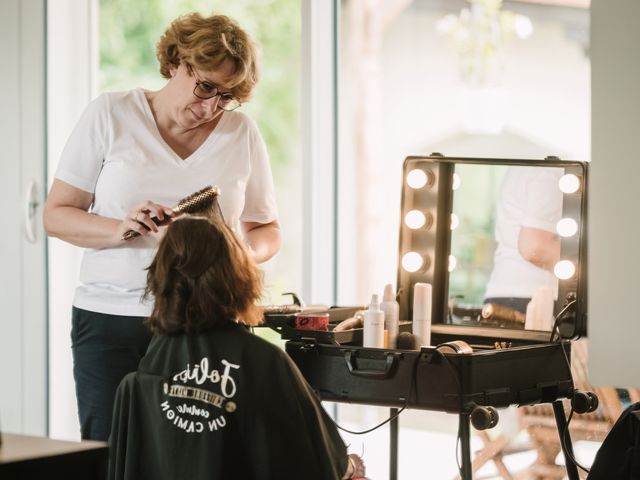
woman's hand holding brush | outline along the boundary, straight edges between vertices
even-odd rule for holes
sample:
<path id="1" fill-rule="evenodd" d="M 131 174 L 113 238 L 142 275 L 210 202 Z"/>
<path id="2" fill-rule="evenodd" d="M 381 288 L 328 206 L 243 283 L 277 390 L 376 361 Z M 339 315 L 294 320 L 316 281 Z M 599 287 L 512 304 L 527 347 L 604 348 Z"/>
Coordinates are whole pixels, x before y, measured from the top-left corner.
<path id="1" fill-rule="evenodd" d="M 213 209 L 220 191 L 217 187 L 210 185 L 180 200 L 175 207 L 170 208 L 148 201 L 132 209 L 122 223 L 121 228 L 125 224 L 132 228 L 128 228 L 122 232 L 121 240 L 129 240 L 141 235 L 145 236 L 152 232 L 158 232 L 158 226 L 166 225 L 171 222 L 173 218 L 185 213 L 190 214 L 200 214 L 211 211 Z"/>
<path id="2" fill-rule="evenodd" d="M 166 225 L 170 223 L 174 214 L 173 210 L 168 207 L 148 201 L 137 205 L 128 212 L 126 217 L 122 221 L 118 230 L 118 236 L 123 240 L 127 240 L 136 236 L 147 236 L 152 232 L 158 232 L 158 226 Z"/>

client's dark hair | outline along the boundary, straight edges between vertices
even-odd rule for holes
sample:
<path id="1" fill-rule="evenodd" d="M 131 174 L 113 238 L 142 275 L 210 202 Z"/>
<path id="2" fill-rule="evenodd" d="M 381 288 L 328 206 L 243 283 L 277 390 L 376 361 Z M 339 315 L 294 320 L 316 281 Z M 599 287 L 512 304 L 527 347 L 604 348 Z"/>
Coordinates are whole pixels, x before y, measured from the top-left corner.
<path id="1" fill-rule="evenodd" d="M 222 221 L 192 217 L 178 220 L 169 226 L 152 263 L 148 269 L 145 297 L 154 296 L 154 309 L 146 322 L 154 333 L 169 335 L 183 333 L 197 333 L 236 320 L 251 326 L 259 324 L 262 320 L 262 311 L 255 305 L 261 294 L 262 274 L 234 233 Z"/>

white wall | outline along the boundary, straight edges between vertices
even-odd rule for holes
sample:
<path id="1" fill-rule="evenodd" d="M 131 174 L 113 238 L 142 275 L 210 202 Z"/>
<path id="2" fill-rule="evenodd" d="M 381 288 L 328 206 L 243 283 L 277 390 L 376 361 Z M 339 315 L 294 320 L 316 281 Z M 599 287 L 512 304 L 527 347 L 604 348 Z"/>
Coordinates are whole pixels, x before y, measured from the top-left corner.
<path id="1" fill-rule="evenodd" d="M 640 224 L 638 220 L 640 163 L 640 56 L 638 49 L 640 34 L 637 23 L 640 18 L 640 2 L 636 0 L 593 0 L 592 5 L 592 27 L 591 36 L 592 70 L 592 162 L 590 174 L 589 223 L 589 306 L 590 370 L 591 380 L 596 384 L 640 387 L 640 362 L 637 357 L 640 335 L 640 320 L 637 308 L 637 299 L 640 288 Z"/>
<path id="2" fill-rule="evenodd" d="M 301 221 L 303 225 L 303 269 L 302 298 L 313 303 L 333 304 L 334 300 L 334 217 L 334 199 L 333 184 L 335 155 L 334 150 L 334 102 L 329 99 L 335 98 L 334 71 L 333 33 L 334 3 L 327 1 L 302 0 L 302 87 L 303 175 L 303 208 Z"/>

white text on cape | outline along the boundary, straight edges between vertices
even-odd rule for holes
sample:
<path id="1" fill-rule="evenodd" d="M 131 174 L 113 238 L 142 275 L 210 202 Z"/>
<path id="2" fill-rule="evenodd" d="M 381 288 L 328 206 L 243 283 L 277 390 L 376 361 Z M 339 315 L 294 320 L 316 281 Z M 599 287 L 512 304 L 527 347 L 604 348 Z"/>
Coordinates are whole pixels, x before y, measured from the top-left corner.
<path id="1" fill-rule="evenodd" d="M 224 368 L 221 375 L 218 370 L 209 370 L 209 361 L 207 357 L 203 357 L 200 362 L 191 368 L 187 363 L 187 368 L 173 376 L 173 381 L 179 381 L 186 383 L 190 380 L 194 381 L 200 386 L 208 380 L 212 383 L 220 383 L 221 392 L 225 397 L 230 398 L 234 396 L 236 392 L 236 386 L 234 381 L 230 374 L 230 369 L 240 369 L 239 365 L 233 364 L 223 359 L 220 361 Z"/>

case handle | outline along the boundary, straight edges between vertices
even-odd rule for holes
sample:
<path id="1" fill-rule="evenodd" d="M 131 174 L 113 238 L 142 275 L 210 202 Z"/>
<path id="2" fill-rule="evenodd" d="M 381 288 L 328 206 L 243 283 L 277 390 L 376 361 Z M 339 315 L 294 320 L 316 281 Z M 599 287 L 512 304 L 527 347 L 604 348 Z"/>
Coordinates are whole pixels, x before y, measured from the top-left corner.
<path id="1" fill-rule="evenodd" d="M 390 377 L 397 362 L 397 359 L 401 357 L 403 353 L 397 352 L 387 352 L 385 366 L 384 370 L 366 369 L 358 369 L 356 363 L 357 351 L 351 350 L 345 350 L 344 356 L 349 372 L 353 375 L 371 379 L 385 379 Z"/>

